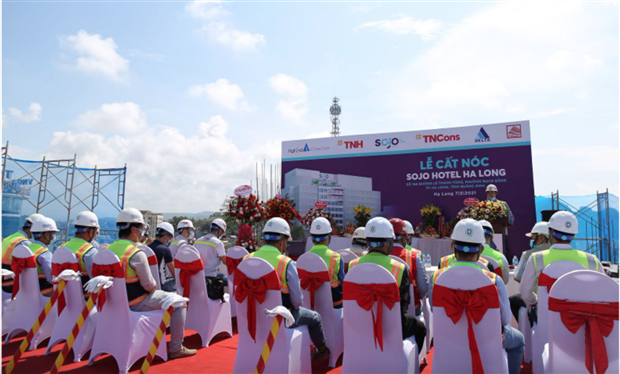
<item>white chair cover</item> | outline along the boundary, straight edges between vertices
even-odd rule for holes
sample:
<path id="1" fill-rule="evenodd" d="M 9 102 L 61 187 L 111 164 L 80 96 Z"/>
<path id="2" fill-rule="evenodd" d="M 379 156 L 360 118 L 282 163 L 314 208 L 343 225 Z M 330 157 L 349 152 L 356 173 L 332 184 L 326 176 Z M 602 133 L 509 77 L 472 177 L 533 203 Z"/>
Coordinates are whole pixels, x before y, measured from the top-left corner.
<path id="1" fill-rule="evenodd" d="M 524 360 L 526 363 L 530 363 L 532 360 L 532 330 L 529 319 L 527 309 L 528 308 L 522 307 L 519 310 L 518 319 L 519 331 L 523 334 L 525 339 Z"/>
<path id="2" fill-rule="evenodd" d="M 465 311 L 456 325 L 447 315 L 444 308 L 437 306 L 437 300 L 434 293 L 433 302 L 433 319 L 434 339 L 433 373 L 470 373 L 472 369 L 472 359 L 467 331 L 468 327 Z M 508 373 L 507 359 L 502 346 L 500 310 L 496 308 L 489 308 L 478 324 L 472 324 L 482 363 L 485 373 Z M 465 266 L 451 268 L 445 271 L 437 278 L 435 286 L 440 285 L 451 289 L 462 290 L 472 290 L 492 285 L 491 279 L 479 270 Z M 503 281 L 499 277 L 496 281 Z"/>
<path id="3" fill-rule="evenodd" d="M 558 312 L 548 311 L 548 350 L 544 350 L 548 353 L 546 368 L 548 373 L 587 373 L 585 362 L 585 326 L 583 326 L 574 334 L 565 327 Z M 562 276 L 556 281 L 551 290 L 549 297 L 571 301 L 582 302 L 619 302 L 619 284 L 604 274 L 589 270 L 576 270 Z M 619 354 L 619 322 L 615 319 L 612 332 L 608 337 L 604 337 L 609 365 L 605 373 L 620 373 Z"/>
<path id="4" fill-rule="evenodd" d="M 539 286 L 538 291 L 537 316 L 538 323 L 534 325 L 531 332 L 533 369 L 533 373 L 544 373 L 544 369 L 542 355 L 544 347 L 548 342 L 548 291 L 547 287 Z M 542 273 L 556 280 L 563 275 L 575 270 L 585 269 L 581 264 L 571 261 L 562 260 L 552 263 L 543 269 Z M 538 326 L 542 327 L 539 330 Z"/>
<path id="5" fill-rule="evenodd" d="M 7 332 L 5 343 L 9 342 L 11 338 L 21 332 L 29 332 L 47 302 L 49 298 L 42 295 L 40 291 L 37 270 L 36 266 L 35 268 L 24 268 L 20 275 L 20 288 L 14 299 L 11 303 L 14 307 L 14 312 L 13 319 Z M 50 336 L 57 315 L 56 306 L 54 306 L 32 340 L 29 349 L 35 349 L 38 344 Z M 15 247 L 12 256 L 15 258 L 21 258 L 34 257 L 32 252 L 26 245 L 19 245 Z"/>
<path id="6" fill-rule="evenodd" d="M 330 358 L 329 366 L 334 368 L 339 357 L 344 351 L 343 322 L 343 309 L 334 309 L 330 282 L 324 282 L 315 293 L 315 301 L 314 310 L 321 315 L 323 329 L 325 334 L 326 344 L 330 351 Z M 313 273 L 324 271 L 328 271 L 327 266 L 321 257 L 313 253 L 304 253 L 297 261 L 297 268 Z M 311 305 L 310 293 L 302 288 L 303 298 L 303 307 L 312 310 Z"/>
<path id="7" fill-rule="evenodd" d="M 245 374 L 254 372 L 273 322 L 273 318 L 266 316 L 264 311 L 282 305 L 281 291 L 267 290 L 264 302 L 256 305 L 256 341 L 253 340 L 248 331 L 247 308 L 247 298 L 242 302 L 237 304 L 237 319 L 239 338 L 233 373 L 240 373 Z M 264 371 L 266 373 L 311 373 L 310 337 L 306 326 L 302 326 L 292 329 L 281 326 L 272 348 L 270 356 Z M 263 259 L 253 257 L 242 261 L 237 268 L 251 279 L 257 279 L 269 273 L 274 271 L 273 267 Z"/>
<path id="8" fill-rule="evenodd" d="M 15 305 L 14 300 L 11 299 L 11 293 L 7 293 L 2 290 L 2 333 L 3 337 L 8 332 L 13 319 L 14 314 L 15 310 Z M 5 277 L 3 273 L 3 281 Z M 6 277 L 8 278 L 8 273 Z M 4 274 L 4 268 L 3 271 Z"/>
<path id="9" fill-rule="evenodd" d="M 493 268 L 493 269 L 497 269 L 502 265 L 499 263 L 493 258 L 489 256 L 485 255 L 481 255 L 480 257 L 486 259 Z"/>
<path id="10" fill-rule="evenodd" d="M 225 295 L 225 302 L 208 298 L 204 273 L 205 272 L 201 271 L 192 276 L 190 280 L 190 291 L 189 296 L 190 300 L 186 315 L 185 329 L 194 330 L 200 335 L 203 347 L 207 347 L 212 339 L 218 334 L 223 332 L 232 337 L 232 326 L 230 308 L 229 295 Z M 180 246 L 175 260 L 180 262 L 187 263 L 200 260 L 200 256 L 188 246 Z M 182 296 L 184 290 L 180 280 L 180 273 L 181 269 L 175 267 L 177 283 L 177 293 Z"/>
<path id="11" fill-rule="evenodd" d="M 433 317 L 432 310 L 430 306 L 430 303 L 426 295 L 422 301 L 422 306 L 423 310 L 422 311 L 427 329 L 427 333 L 425 339 L 426 353 L 428 354 L 430 351 L 434 335 L 433 334 L 433 321 L 432 323 Z"/>
<path id="12" fill-rule="evenodd" d="M 161 291 L 161 277 L 159 273 L 159 267 L 156 256 L 152 249 L 147 245 L 143 244 L 139 244 L 139 248 L 145 253 L 149 261 L 149 267 L 157 285 L 157 289 Z"/>
<path id="13" fill-rule="evenodd" d="M 340 250 L 338 251 L 337 251 L 342 257 L 345 266 L 348 266 L 348 263 L 353 260 L 359 257 L 353 252 L 349 250 Z"/>
<path id="14" fill-rule="evenodd" d="M 64 297 L 66 301 L 66 306 L 58 317 L 52 331 L 49 343 L 46 350 L 45 355 L 48 355 L 54 346 L 66 340 L 79 317 L 85 304 L 81 281 L 77 280 L 67 282 L 63 292 Z M 72 348 L 74 352 L 74 362 L 79 362 L 82 356 L 92 348 L 96 324 L 97 313 L 96 308 L 93 308 L 88 316 L 75 340 Z M 70 263 L 77 264 L 77 259 L 72 251 L 68 248 L 64 247 L 60 247 L 53 253 L 52 262 L 57 264 Z"/>
<path id="15" fill-rule="evenodd" d="M 383 350 L 376 346 L 373 331 L 373 313 L 377 316 L 377 302 L 375 302 L 371 310 L 367 311 L 360 307 L 355 300 L 344 300 L 344 336 L 345 348 L 343 362 L 342 373 L 419 373 L 418 349 L 413 336 L 404 340 L 402 338 L 402 332 L 400 310 L 400 302 L 395 303 L 391 310 L 384 304 L 382 312 Z M 356 266 L 347 273 L 345 282 L 350 282 L 360 284 L 383 284 L 396 282 L 394 278 L 386 269 L 378 265 L 370 263 L 363 263 Z"/>
<path id="16" fill-rule="evenodd" d="M 227 280 L 228 284 L 228 289 L 231 296 L 230 305 L 231 303 L 231 316 L 236 318 L 237 314 L 237 303 L 234 297 L 234 273 L 230 274 L 230 272 L 228 272 Z M 234 259 L 239 259 L 245 257 L 249 253 L 244 247 L 238 246 L 234 246 L 227 250 L 227 257 Z"/>
<path id="17" fill-rule="evenodd" d="M 124 278 L 113 278 L 113 286 L 105 290 L 106 294 L 106 303 L 98 314 L 96 331 L 88 365 L 92 365 L 97 357 L 105 353 L 112 355 L 116 360 L 119 367 L 119 372 L 123 374 L 128 372 L 131 366 L 141 358 L 146 356 L 155 335 L 163 318 L 164 310 L 134 312 L 129 309 L 126 286 Z M 100 250 L 94 259 L 94 264 L 109 265 L 119 263 L 118 257 L 112 252 L 108 250 Z M 156 355 L 167 361 L 167 351 L 166 344 L 160 344 Z M 166 339 L 165 332 L 162 341 Z"/>

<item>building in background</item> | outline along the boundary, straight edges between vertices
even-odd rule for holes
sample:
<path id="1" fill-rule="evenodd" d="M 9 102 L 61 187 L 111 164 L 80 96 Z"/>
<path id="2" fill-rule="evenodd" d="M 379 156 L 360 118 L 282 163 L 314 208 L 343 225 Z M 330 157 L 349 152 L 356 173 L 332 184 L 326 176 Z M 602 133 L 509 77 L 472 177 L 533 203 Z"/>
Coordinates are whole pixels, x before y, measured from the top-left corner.
<path id="1" fill-rule="evenodd" d="M 333 217 L 337 224 L 343 228 L 346 222 L 354 223 L 354 207 L 361 204 L 373 210 L 374 216 L 381 211 L 381 192 L 372 190 L 372 178 L 339 174 L 320 173 L 320 171 L 301 169 L 295 169 L 285 174 L 285 186 L 282 190 L 282 196 L 287 195 L 296 202 L 299 213 L 304 215 L 310 208 L 314 208 L 317 201 L 323 201 L 327 203 L 327 210 Z"/>
<path id="2" fill-rule="evenodd" d="M 164 221 L 164 217 L 162 213 L 155 213 L 149 210 L 140 210 L 140 211 L 143 215 L 143 216 L 145 223 L 149 225 L 150 231 L 150 235 L 151 237 L 155 237 L 155 230 L 158 224 Z"/>

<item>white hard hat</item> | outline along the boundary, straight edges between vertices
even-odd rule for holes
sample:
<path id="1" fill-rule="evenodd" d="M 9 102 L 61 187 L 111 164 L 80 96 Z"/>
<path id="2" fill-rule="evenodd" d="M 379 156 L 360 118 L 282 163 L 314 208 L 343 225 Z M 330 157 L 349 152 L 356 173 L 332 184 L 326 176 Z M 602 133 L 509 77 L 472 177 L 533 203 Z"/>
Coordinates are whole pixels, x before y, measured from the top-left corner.
<path id="1" fill-rule="evenodd" d="M 99 228 L 98 218 L 95 213 L 94 213 L 90 211 L 84 211 L 79 213 L 74 221 L 74 226 L 94 227 Z"/>
<path id="2" fill-rule="evenodd" d="M 466 218 L 459 221 L 455 226 L 452 234 L 450 238 L 456 241 L 467 243 L 481 244 L 485 243 L 484 230 L 482 226 L 479 222 L 475 220 L 470 218 Z"/>
<path id="3" fill-rule="evenodd" d="M 195 229 L 195 228 L 192 221 L 187 219 L 184 219 L 180 221 L 179 222 L 177 225 L 177 230 L 182 229 L 188 228 Z"/>
<path id="4" fill-rule="evenodd" d="M 395 237 L 393 227 L 391 223 L 385 218 L 381 217 L 376 217 L 368 221 L 365 228 L 365 235 L 367 239 L 373 238 L 377 238 L 394 239 Z"/>
<path id="5" fill-rule="evenodd" d="M 47 217 L 43 217 L 43 218 L 35 220 L 32 226 L 31 231 L 32 232 L 55 232 L 59 231 L 57 228 L 55 221 L 51 218 Z"/>
<path id="6" fill-rule="evenodd" d="M 324 217 L 318 217 L 312 221 L 310 229 L 310 234 L 313 235 L 326 235 L 332 232 L 332 230 L 330 222 Z"/>
<path id="7" fill-rule="evenodd" d="M 489 184 L 486 188 L 486 192 L 491 192 L 489 191 L 497 192 L 498 192 L 498 191 L 497 187 L 493 184 Z"/>
<path id="8" fill-rule="evenodd" d="M 494 233 L 494 230 L 492 224 L 486 220 L 479 220 L 478 222 L 480 223 L 483 228 L 483 229 L 487 229 L 491 231 L 491 235 L 495 234 Z"/>
<path id="9" fill-rule="evenodd" d="M 157 225 L 156 229 L 160 230 L 160 229 L 165 231 L 171 235 L 174 236 L 174 229 L 172 225 L 168 222 L 162 222 Z"/>
<path id="10" fill-rule="evenodd" d="M 545 221 L 540 221 L 535 224 L 532 229 L 530 233 L 528 233 L 524 234 L 528 237 L 531 237 L 533 233 L 534 234 L 543 235 L 548 237 L 549 235 L 549 226 L 547 222 Z"/>
<path id="11" fill-rule="evenodd" d="M 405 230 L 409 236 L 415 233 L 412 225 L 409 221 L 405 220 L 403 220 L 405 224 Z"/>
<path id="12" fill-rule="evenodd" d="M 211 225 L 215 225 L 224 231 L 228 230 L 227 229 L 227 225 L 226 223 L 223 219 L 219 218 L 216 218 L 216 219 L 212 221 Z"/>
<path id="13" fill-rule="evenodd" d="M 282 234 L 291 237 L 291 234 L 289 224 L 282 218 L 278 217 L 274 217 L 269 220 L 265 225 L 263 229 L 263 234 L 267 233 L 271 233 Z"/>
<path id="14" fill-rule="evenodd" d="M 43 215 L 39 213 L 33 213 L 25 219 L 25 221 L 30 223 L 31 224 L 38 220 L 45 217 Z"/>
<path id="15" fill-rule="evenodd" d="M 115 223 L 139 223 L 144 224 L 143 216 L 141 212 L 134 208 L 126 208 L 119 212 Z"/>
<path id="16" fill-rule="evenodd" d="M 352 236 L 353 239 L 365 239 L 365 228 L 363 227 L 358 227 L 354 232 Z"/>
<path id="17" fill-rule="evenodd" d="M 549 228 L 556 231 L 573 235 L 578 233 L 578 223 L 577 219 L 574 214 L 567 211 L 558 211 L 552 215 L 548 223 Z"/>

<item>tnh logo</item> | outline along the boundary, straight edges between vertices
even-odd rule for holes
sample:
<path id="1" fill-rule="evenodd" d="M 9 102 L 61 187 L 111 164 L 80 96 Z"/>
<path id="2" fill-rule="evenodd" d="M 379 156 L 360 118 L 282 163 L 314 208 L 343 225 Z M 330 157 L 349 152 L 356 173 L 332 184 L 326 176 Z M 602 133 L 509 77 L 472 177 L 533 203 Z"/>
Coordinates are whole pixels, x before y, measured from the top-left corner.
<path id="1" fill-rule="evenodd" d="M 344 144 L 346 149 L 357 148 L 363 148 L 363 141 L 344 141 Z"/>
<path id="2" fill-rule="evenodd" d="M 514 125 L 507 125 L 506 127 L 506 131 L 507 139 L 520 138 L 522 137 L 521 125 L 520 124 L 516 124 Z"/>
<path id="3" fill-rule="evenodd" d="M 489 136 L 482 126 L 475 140 L 476 143 L 489 142 L 491 140 Z"/>

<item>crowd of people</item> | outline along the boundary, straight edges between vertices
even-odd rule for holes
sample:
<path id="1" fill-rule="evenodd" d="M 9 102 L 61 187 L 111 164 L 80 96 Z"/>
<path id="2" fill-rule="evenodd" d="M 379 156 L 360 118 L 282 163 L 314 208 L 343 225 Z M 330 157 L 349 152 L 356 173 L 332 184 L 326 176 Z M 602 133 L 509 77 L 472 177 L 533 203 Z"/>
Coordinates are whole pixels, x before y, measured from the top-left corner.
<path id="1" fill-rule="evenodd" d="M 343 283 L 347 272 L 359 264 L 372 263 L 383 267 L 393 275 L 400 292 L 400 313 L 403 340 L 412 336 L 421 350 L 429 327 L 420 319 L 423 299 L 428 298 L 432 307 L 434 286 L 441 275 L 456 267 L 470 267 L 488 276 L 496 288 L 500 306 L 502 344 L 508 355 L 509 374 L 519 373 L 524 351 L 525 339 L 520 331 L 510 326 L 511 314 L 515 315 L 520 307 L 529 307 L 531 319 L 536 320 L 537 282 L 543 268 L 554 262 L 562 260 L 574 261 L 589 269 L 602 272 L 602 266 L 595 256 L 572 248 L 570 244 L 578 230 L 578 221 L 571 212 L 561 211 L 554 214 L 548 222 L 538 222 L 527 235 L 531 238 L 531 249 L 524 251 L 514 276 L 520 287 L 521 294 L 508 297 L 506 286 L 509 280 L 509 267 L 505 255 L 491 247 L 494 231 L 491 223 L 467 218 L 457 223 L 451 236 L 452 254 L 441 259 L 439 268 L 429 279 L 419 250 L 411 247 L 414 230 L 410 222 L 397 218 L 374 217 L 365 225 L 354 230 L 351 248 L 338 251 L 329 249 L 332 229 L 329 220 L 319 217 L 311 223 L 310 234 L 313 245 L 310 251 L 323 259 L 329 271 L 333 308 L 343 308 Z M 127 207 L 117 216 L 118 239 L 105 248 L 115 253 L 123 264 L 130 310 L 136 311 L 159 310 L 168 292 L 176 292 L 174 257 L 183 246 L 200 254 L 207 285 L 226 282 L 226 275 L 219 272 L 220 264 L 226 261 L 226 251 L 222 238 L 228 229 L 224 220 L 215 218 L 208 234 L 195 239 L 195 228 L 190 220 L 181 220 L 175 229 L 168 221 L 157 225 L 154 240 L 148 244 L 157 257 L 159 282 L 155 280 L 145 253 L 141 248 L 145 245 L 148 228 L 139 210 Z M 283 218 L 272 218 L 264 226 L 262 247 L 246 256 L 260 258 L 271 264 L 279 278 L 283 305 L 292 313 L 296 326 L 307 325 L 315 348 L 314 359 L 321 360 L 329 357 L 320 314 L 302 306 L 303 296 L 296 262 L 286 255 L 292 236 L 289 224 Z M 13 250 L 18 246 L 27 246 L 35 256 L 41 294 L 49 297 L 53 291 L 52 266 L 52 253 L 49 248 L 58 229 L 53 219 L 35 213 L 27 218 L 21 230 L 3 239 L 2 268 L 10 271 Z M 61 245 L 75 253 L 83 283 L 92 277 L 93 259 L 100 249 L 96 241 L 99 230 L 98 218 L 92 211 L 78 213 L 74 223 L 75 237 Z M 170 322 L 171 341 L 168 355 L 170 359 L 194 355 L 197 351 L 183 346 L 186 310 L 176 307 Z M 2 284 L 3 292 L 12 293 L 13 280 L 7 279 Z M 354 252 L 356 258 L 346 263 L 342 251 Z M 410 302 L 415 304 L 415 313 L 408 313 Z M 398 262 L 391 255 L 404 260 Z"/>

